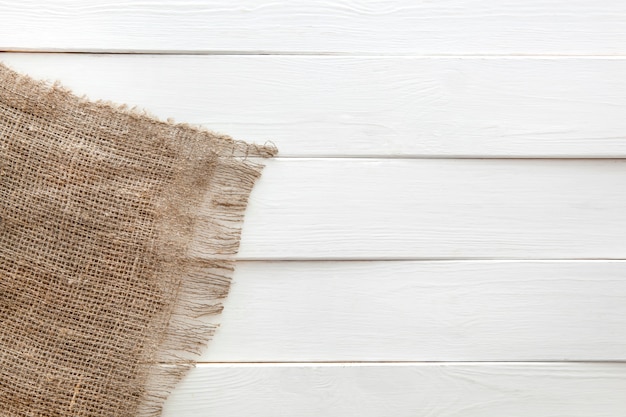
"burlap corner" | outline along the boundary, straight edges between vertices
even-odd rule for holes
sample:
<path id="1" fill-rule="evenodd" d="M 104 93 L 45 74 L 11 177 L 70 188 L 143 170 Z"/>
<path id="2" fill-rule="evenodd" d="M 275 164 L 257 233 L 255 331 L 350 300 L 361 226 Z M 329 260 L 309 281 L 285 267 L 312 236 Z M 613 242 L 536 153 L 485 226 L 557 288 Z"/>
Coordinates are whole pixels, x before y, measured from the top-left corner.
<path id="1" fill-rule="evenodd" d="M 263 159 L 275 155 L 275 147 L 252 145 L 191 126 L 161 122 L 150 116 L 113 105 L 79 98 L 62 87 L 35 81 L 0 64 L 0 416 L 159 416 L 166 396 L 190 367 L 215 330 L 203 317 L 221 313 L 221 300 L 227 295 L 247 199 L 263 167 Z"/>

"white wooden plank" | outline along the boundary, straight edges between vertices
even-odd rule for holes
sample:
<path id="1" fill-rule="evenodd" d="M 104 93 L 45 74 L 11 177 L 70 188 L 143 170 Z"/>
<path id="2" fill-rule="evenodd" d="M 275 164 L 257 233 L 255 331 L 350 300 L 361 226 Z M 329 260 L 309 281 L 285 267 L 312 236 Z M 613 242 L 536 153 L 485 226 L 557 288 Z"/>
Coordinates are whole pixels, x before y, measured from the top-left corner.
<path id="1" fill-rule="evenodd" d="M 231 362 L 421 361 L 626 360 L 626 261 L 533 262 L 465 262 L 244 262 L 238 265 L 231 291 L 219 320 L 222 325 L 200 361 Z"/>
<path id="2" fill-rule="evenodd" d="M 432 2 L 359 0 L 290 1 L 250 0 L 221 1 L 217 0 L 190 0 L 183 2 L 168 0 L 23 0 L 19 1 L 3 0 L 0 4 L 0 47 L 5 50 L 140 51 L 267 51 L 454 54 L 623 54 L 626 50 L 626 4 L 612 0 L 584 0 L 570 1 L 565 5 L 560 0 L 452 0 Z"/>
<path id="3" fill-rule="evenodd" d="M 259 417 L 389 417 L 435 416 L 440 417 L 487 417 L 496 416 L 519 417 L 623 417 L 626 412 L 626 364 L 579 363 L 575 364 L 524 363 L 512 364 L 451 364 L 381 364 L 373 365 L 351 364 L 309 365 L 305 364 L 263 365 L 204 365 L 194 370 L 174 392 L 166 404 L 163 417 L 209 416 L 222 417 L 241 417 L 253 415 Z"/>
<path id="4" fill-rule="evenodd" d="M 127 103 L 148 109 L 158 116 L 202 125 L 244 139 L 263 143 L 270 139 L 277 144 L 283 156 L 397 156 L 626 157 L 626 59 L 494 58 L 490 59 L 390 57 L 194 56 L 101 56 L 74 54 L 1 54 L 0 59 L 18 69 L 39 78 L 58 79 L 80 93 L 95 98 Z"/>
<path id="5" fill-rule="evenodd" d="M 330 159 L 282 159 L 270 161 L 251 197 L 242 236 L 240 259 L 371 259 L 492 258 L 521 259 L 626 258 L 626 194 L 622 191 L 626 180 L 626 160 L 545 160 L 353 159 Z M 199 256 L 211 256 L 197 244 L 196 249 Z"/>

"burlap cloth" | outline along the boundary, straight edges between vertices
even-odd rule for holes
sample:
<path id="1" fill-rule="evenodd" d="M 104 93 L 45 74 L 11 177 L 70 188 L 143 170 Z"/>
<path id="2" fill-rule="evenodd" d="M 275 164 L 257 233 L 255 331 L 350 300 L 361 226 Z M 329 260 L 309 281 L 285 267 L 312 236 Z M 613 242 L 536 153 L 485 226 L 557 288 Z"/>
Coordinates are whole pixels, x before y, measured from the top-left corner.
<path id="1" fill-rule="evenodd" d="M 158 416 L 166 396 L 192 365 L 216 328 L 204 316 L 218 314 L 228 290 L 239 242 L 241 223 L 251 189 L 262 170 L 262 159 L 276 154 L 274 146 L 256 146 L 189 126 L 162 122 L 133 110 L 77 97 L 60 86 L 35 81 L 0 64 L 0 416 Z"/>

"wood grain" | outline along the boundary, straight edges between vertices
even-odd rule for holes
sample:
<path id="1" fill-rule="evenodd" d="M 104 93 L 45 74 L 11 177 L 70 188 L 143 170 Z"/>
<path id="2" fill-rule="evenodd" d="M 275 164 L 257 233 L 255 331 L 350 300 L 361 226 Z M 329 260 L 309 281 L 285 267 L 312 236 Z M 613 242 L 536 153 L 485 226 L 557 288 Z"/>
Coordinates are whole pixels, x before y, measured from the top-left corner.
<path id="1" fill-rule="evenodd" d="M 208 416 L 309 417 L 403 417 L 426 416 L 449 417 L 489 417 L 493 416 L 524 417 L 531 415 L 535 417 L 623 417 L 626 406 L 626 364 L 581 363 L 573 364 L 529 363 L 509 364 L 505 363 L 477 364 L 448 363 L 444 364 L 341 364 L 201 365 L 175 390 L 165 407 L 164 417 Z"/>
<path id="2" fill-rule="evenodd" d="M 626 259 L 626 195 L 622 191 L 626 176 L 626 160 L 554 160 L 350 159 L 328 159 L 282 159 L 270 161 L 251 197 L 244 226 L 239 259 L 259 260 L 364 259 L 606 259 Z M 198 242 L 194 249 L 198 256 L 212 257 Z"/>
<path id="3" fill-rule="evenodd" d="M 137 105 L 162 118 L 173 118 L 227 133 L 241 139 L 263 143 L 270 140 L 277 144 L 282 156 L 441 157 L 626 157 L 626 59 L 544 58 L 490 58 L 342 57 L 236 56 L 164 56 L 53 54 L 1 54 L 0 60 L 36 77 L 61 81 L 79 93 L 90 97 Z"/>
<path id="4" fill-rule="evenodd" d="M 498 0 L 476 1 L 468 0 L 426 1 L 396 0 L 383 2 L 372 0 L 277 1 L 263 0 L 240 0 L 225 2 L 217 0 L 189 0 L 181 3 L 168 0 L 50 0 L 45 2 L 34 0 L 13 1 L 3 0 L 0 4 L 0 48 L 7 50 L 159 52 L 214 52 L 291 53 L 481 54 L 623 54 L 626 50 L 626 5 L 622 2 L 609 0 L 571 1 L 565 6 L 560 0 Z"/>
<path id="5" fill-rule="evenodd" d="M 626 261 L 522 262 L 466 261 L 462 262 L 243 262 L 238 265 L 231 291 L 220 319 L 221 327 L 201 360 L 207 362 L 433 361 L 626 360 Z"/>

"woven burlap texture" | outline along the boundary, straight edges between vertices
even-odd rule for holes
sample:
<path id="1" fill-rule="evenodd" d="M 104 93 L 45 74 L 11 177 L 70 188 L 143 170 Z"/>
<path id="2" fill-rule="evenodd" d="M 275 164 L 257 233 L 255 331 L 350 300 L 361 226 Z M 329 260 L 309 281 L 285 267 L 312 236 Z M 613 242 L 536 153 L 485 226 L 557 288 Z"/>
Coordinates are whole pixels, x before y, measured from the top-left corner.
<path id="1" fill-rule="evenodd" d="M 214 317 L 222 311 L 221 302 L 228 292 L 244 213 L 251 190 L 263 167 L 263 159 L 275 155 L 275 147 L 252 145 L 191 126 L 162 122 L 136 110 L 78 97 L 61 86 L 31 79 L 0 64 L 0 416 L 159 416 L 166 397 L 191 366 L 216 329 Z"/>

